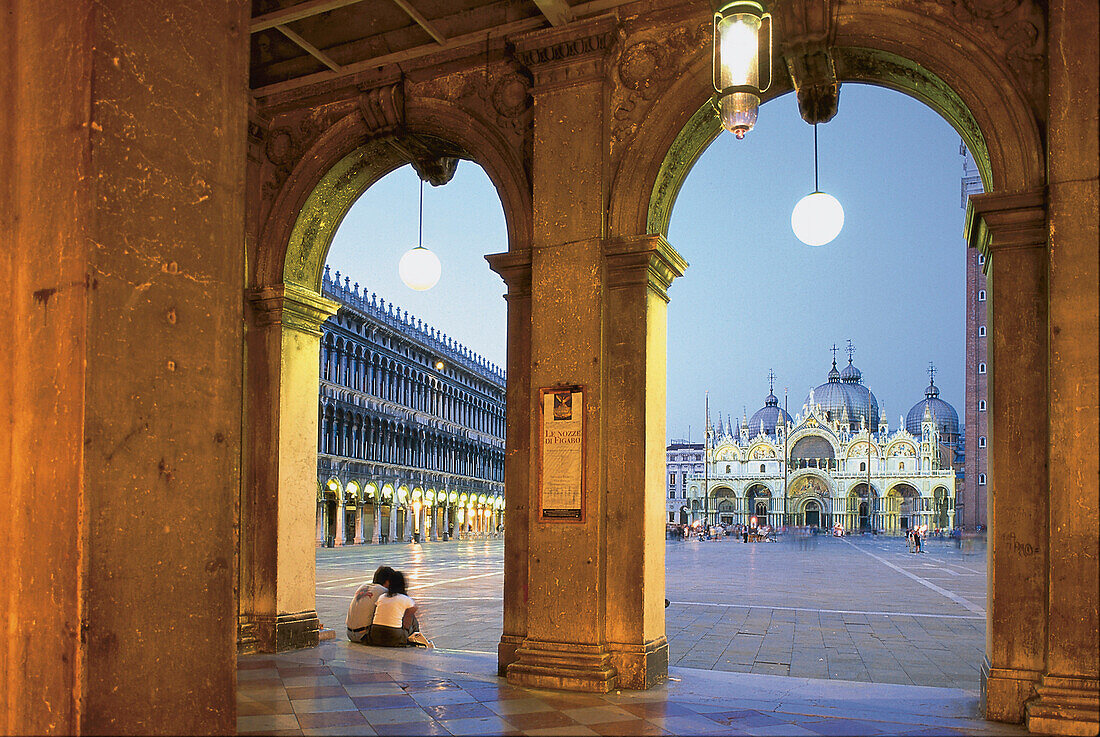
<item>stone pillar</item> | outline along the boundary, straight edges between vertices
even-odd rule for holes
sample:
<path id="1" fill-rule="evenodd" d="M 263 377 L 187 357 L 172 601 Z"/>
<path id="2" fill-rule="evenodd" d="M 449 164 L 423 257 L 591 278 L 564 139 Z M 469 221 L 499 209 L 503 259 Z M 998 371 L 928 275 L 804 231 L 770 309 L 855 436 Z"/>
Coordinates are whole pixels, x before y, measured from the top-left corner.
<path id="1" fill-rule="evenodd" d="M 316 542 L 318 547 L 324 547 L 325 521 L 325 516 L 324 512 L 325 508 L 325 503 L 323 498 L 316 502 L 317 512 L 316 516 L 317 520 L 317 538 Z"/>
<path id="2" fill-rule="evenodd" d="M 524 310 L 529 309 L 529 334 L 522 327 L 515 337 L 509 299 L 509 383 L 530 376 L 523 396 L 513 397 L 509 386 L 509 456 L 515 453 L 513 418 L 518 418 L 526 460 L 520 487 L 510 475 L 516 464 L 506 464 L 506 492 L 509 496 L 505 559 L 526 567 L 524 639 L 506 670 L 509 682 L 527 686 L 601 692 L 614 688 L 645 688 L 667 676 L 667 644 L 664 638 L 664 489 L 665 289 L 684 264 L 660 238 L 606 239 L 604 206 L 608 198 L 607 126 L 604 54 L 613 39 L 613 22 L 605 17 L 563 28 L 538 31 L 516 38 L 517 55 L 534 74 L 534 136 L 532 155 L 535 218 L 530 261 L 530 298 L 518 290 L 525 267 L 518 255 L 495 263 Z M 581 521 L 549 521 L 539 518 L 537 476 L 527 471 L 537 463 L 539 389 L 561 385 L 581 385 L 585 393 L 585 502 Z M 513 373 L 512 350 L 529 363 Z M 522 557 L 512 548 L 518 537 L 526 539 Z M 529 356 L 516 344 L 529 342 Z M 513 520 L 526 517 L 526 529 Z"/>
<path id="3" fill-rule="evenodd" d="M 414 530 L 413 520 L 415 512 L 412 506 L 411 502 L 407 502 L 405 508 L 403 541 L 413 542 L 413 528 Z"/>
<path id="4" fill-rule="evenodd" d="M 429 539 L 434 542 L 438 540 L 438 522 L 439 516 L 438 512 L 439 510 L 438 503 L 436 503 L 430 508 L 429 519 L 430 520 Z"/>
<path id="5" fill-rule="evenodd" d="M 381 491 L 380 489 L 375 492 L 372 507 L 372 532 L 370 542 L 372 544 L 379 544 L 381 537 L 381 507 L 379 498 Z"/>
<path id="6" fill-rule="evenodd" d="M 346 538 L 346 510 L 343 489 L 337 491 L 336 510 L 335 539 L 334 546 L 344 546 Z"/>
<path id="7" fill-rule="evenodd" d="M 990 418 L 988 444 L 988 609 L 986 659 L 982 669 L 982 691 L 985 717 L 997 721 L 1022 722 L 1025 702 L 1042 674 L 1047 635 L 1046 617 L 1049 521 L 1047 461 L 1049 442 L 1047 394 L 1047 225 L 1044 193 L 1039 192 L 973 195 L 967 210 L 967 238 L 971 247 L 981 248 L 986 257 L 988 292 L 988 410 Z"/>
<path id="8" fill-rule="evenodd" d="M 428 533 L 426 527 L 426 523 L 428 508 L 427 506 L 422 504 L 419 510 L 417 523 L 418 525 L 419 539 L 423 542 L 426 538 Z"/>
<path id="9" fill-rule="evenodd" d="M 316 501 L 317 366 L 319 351 L 320 326 L 339 306 L 308 289 L 289 283 L 250 291 L 248 298 L 248 425 L 253 428 L 253 441 L 245 458 L 247 476 L 241 513 L 242 580 L 241 584 L 242 650 L 280 651 L 317 644 L 319 628 L 315 607 L 315 556 L 307 510 Z M 254 645 L 250 644 L 245 627 L 254 632 Z M 342 504 L 337 503 L 337 514 L 342 513 Z"/>
<path id="10" fill-rule="evenodd" d="M 1098 431 L 1100 328 L 1097 282 L 1100 278 L 1098 263 L 1098 137 L 1097 109 L 1100 103 L 1096 70 L 1100 62 L 1096 39 L 1100 31 L 1100 9 L 1095 2 L 1080 6 L 1062 0 L 1052 0 L 1049 12 L 1049 76 L 1048 181 L 1050 249 L 1048 306 L 1050 441 L 1049 470 L 1050 518 L 1046 661 L 1036 698 L 1026 706 L 1028 730 L 1053 734 L 1096 734 L 1100 729 L 1100 654 L 1098 650 L 1098 541 Z"/>
<path id="11" fill-rule="evenodd" d="M 397 538 L 397 519 L 396 488 L 394 488 L 393 494 L 390 499 L 389 509 L 388 532 L 388 542 L 391 543 L 395 542 Z"/>
<path id="12" fill-rule="evenodd" d="M 0 401 L 3 405 L 0 462 L 0 590 L 0 649 L 0 731 L 17 734 L 152 733 L 171 727 L 182 733 L 223 733 L 235 730 L 235 509 L 240 491 L 244 184 L 242 173 L 247 135 L 248 5 L 211 0 L 170 8 L 117 0 L 13 0 L 5 4 L 0 81 L 0 225 L 5 240 L 0 257 Z"/>
<path id="13" fill-rule="evenodd" d="M 365 522 L 366 502 L 357 503 L 356 510 L 355 536 L 354 541 L 357 545 L 365 543 Z"/>

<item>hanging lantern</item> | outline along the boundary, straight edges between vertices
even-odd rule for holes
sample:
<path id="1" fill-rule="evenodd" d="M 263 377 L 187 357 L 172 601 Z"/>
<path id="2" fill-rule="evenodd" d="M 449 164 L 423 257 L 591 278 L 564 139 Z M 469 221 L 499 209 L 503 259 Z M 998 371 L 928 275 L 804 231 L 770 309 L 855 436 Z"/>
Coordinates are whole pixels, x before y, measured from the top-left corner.
<path id="1" fill-rule="evenodd" d="M 418 241 L 419 245 L 405 252 L 400 259 L 398 266 L 399 275 L 406 286 L 414 290 L 423 291 L 430 289 L 438 283 L 441 275 L 441 264 L 439 258 L 431 251 L 423 246 L 422 240 L 423 224 L 423 180 L 420 180 L 419 231 Z"/>
<path id="2" fill-rule="evenodd" d="M 762 93 L 771 86 L 771 15 L 764 12 L 763 6 L 752 0 L 735 0 L 722 4 L 713 16 L 712 83 L 715 92 L 713 102 L 719 113 L 722 126 L 741 140 L 756 122 Z M 764 19 L 768 20 L 767 84 L 760 86 L 760 32 Z"/>
<path id="3" fill-rule="evenodd" d="M 844 226 L 844 209 L 835 197 L 820 190 L 818 182 L 818 144 L 817 125 L 814 124 L 814 191 L 801 199 L 794 207 L 791 217 L 792 230 L 798 239 L 807 245 L 820 246 L 828 244 L 838 236 Z"/>

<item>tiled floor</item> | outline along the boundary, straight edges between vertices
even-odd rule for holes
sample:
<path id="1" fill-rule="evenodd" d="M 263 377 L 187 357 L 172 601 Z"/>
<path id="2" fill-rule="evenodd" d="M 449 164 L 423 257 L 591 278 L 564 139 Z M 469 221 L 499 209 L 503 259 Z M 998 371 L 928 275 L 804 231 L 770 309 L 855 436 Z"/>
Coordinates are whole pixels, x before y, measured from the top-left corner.
<path id="1" fill-rule="evenodd" d="M 670 668 L 670 682 L 643 692 L 617 692 L 601 695 L 518 688 L 495 676 L 496 658 L 487 654 L 443 650 L 387 649 L 356 645 L 339 638 L 314 649 L 278 655 L 241 656 L 238 673 L 238 729 L 240 734 L 453 735 L 782 735 L 1024 735 L 1019 727 L 985 722 L 977 718 L 977 693 L 965 690 Z"/>

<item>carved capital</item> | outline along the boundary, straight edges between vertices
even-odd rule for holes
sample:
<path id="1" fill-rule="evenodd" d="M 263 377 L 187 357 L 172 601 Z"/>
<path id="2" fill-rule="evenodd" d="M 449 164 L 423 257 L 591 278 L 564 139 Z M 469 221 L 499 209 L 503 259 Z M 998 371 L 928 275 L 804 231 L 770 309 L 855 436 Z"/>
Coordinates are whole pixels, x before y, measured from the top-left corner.
<path id="1" fill-rule="evenodd" d="M 485 256 L 490 268 L 502 278 L 508 287 L 508 297 L 530 296 L 532 280 L 532 263 L 530 251 L 510 251 Z"/>
<path id="2" fill-rule="evenodd" d="M 668 302 L 667 291 L 676 277 L 682 276 L 688 265 L 686 261 L 667 241 L 662 235 L 646 235 L 611 239 L 604 242 L 604 254 L 607 266 L 608 284 L 612 289 L 633 286 L 645 286 Z"/>
<path id="3" fill-rule="evenodd" d="M 532 72 L 537 93 L 603 78 L 606 58 L 615 41 L 617 21 L 613 15 L 603 15 L 584 21 L 527 33 L 512 39 L 517 57 L 524 66 Z"/>
<path id="4" fill-rule="evenodd" d="M 971 195 L 967 204 L 965 230 L 968 247 L 979 249 L 985 255 L 1002 250 L 1026 248 L 1045 248 L 1048 240 L 1047 209 L 1045 188 L 1014 193 L 992 193 Z"/>
<path id="5" fill-rule="evenodd" d="M 247 297 L 255 312 L 257 324 L 261 326 L 279 325 L 320 337 L 322 323 L 337 312 L 340 306 L 337 302 L 328 299 L 310 290 L 292 283 L 285 283 L 278 285 L 263 287 L 248 291 Z"/>

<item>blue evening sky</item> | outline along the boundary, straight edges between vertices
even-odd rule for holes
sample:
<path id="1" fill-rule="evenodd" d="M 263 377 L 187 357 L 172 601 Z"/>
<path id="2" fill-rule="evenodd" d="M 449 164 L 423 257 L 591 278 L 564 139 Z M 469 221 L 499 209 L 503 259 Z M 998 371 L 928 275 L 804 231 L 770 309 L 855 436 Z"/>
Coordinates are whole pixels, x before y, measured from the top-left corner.
<path id="1" fill-rule="evenodd" d="M 790 412 L 800 411 L 810 388 L 824 381 L 831 363 L 830 345 L 854 341 L 856 364 L 883 405 L 892 427 L 924 394 L 929 360 L 935 362 L 941 395 L 962 414 L 964 378 L 965 254 L 960 189 L 959 135 L 931 109 L 899 93 L 865 85 L 843 85 L 838 116 L 819 128 L 820 189 L 836 196 L 845 208 L 845 227 L 835 241 L 818 249 L 801 244 L 790 231 L 790 211 L 813 184 L 813 130 L 799 118 L 793 94 L 763 105 L 756 128 L 741 142 L 724 133 L 706 150 L 687 179 L 674 208 L 668 238 L 692 266 L 670 289 L 667 436 L 701 438 L 704 392 L 709 390 L 712 417 L 751 414 L 764 403 L 769 369 L 775 370 L 777 397 L 788 387 Z M 464 161 L 447 187 L 425 187 L 424 241 L 443 261 L 443 278 L 433 290 L 414 293 L 399 281 L 396 264 L 404 251 L 417 243 L 417 178 L 410 166 L 393 172 L 370 188 L 353 207 L 336 235 L 327 263 L 372 291 L 404 308 L 498 364 L 504 364 L 506 317 L 503 282 L 487 267 L 482 255 L 507 250 L 502 204 L 481 168 Z"/>

